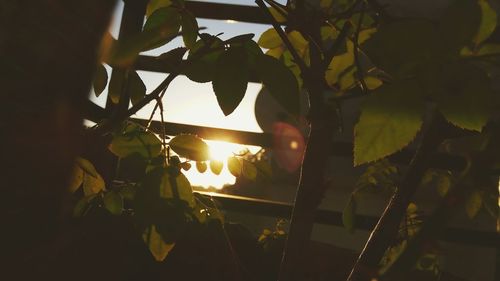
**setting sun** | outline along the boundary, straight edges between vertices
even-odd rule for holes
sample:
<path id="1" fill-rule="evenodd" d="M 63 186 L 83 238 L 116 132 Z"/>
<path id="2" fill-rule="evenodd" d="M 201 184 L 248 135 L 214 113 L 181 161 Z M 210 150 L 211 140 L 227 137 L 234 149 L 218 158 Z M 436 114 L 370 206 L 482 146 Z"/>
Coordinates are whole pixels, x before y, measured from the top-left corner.
<path id="1" fill-rule="evenodd" d="M 184 173 L 193 186 L 200 186 L 206 188 L 213 188 L 220 189 L 225 185 L 229 184 L 234 184 L 236 179 L 229 171 L 227 167 L 227 159 L 232 156 L 248 149 L 249 152 L 253 154 L 259 151 L 261 147 L 255 146 L 251 146 L 221 141 L 216 141 L 204 140 L 209 145 L 210 151 L 210 161 L 214 160 L 223 162 L 223 167 L 221 172 L 218 176 L 209 169 L 203 173 L 201 173 L 192 165 L 193 167 Z"/>

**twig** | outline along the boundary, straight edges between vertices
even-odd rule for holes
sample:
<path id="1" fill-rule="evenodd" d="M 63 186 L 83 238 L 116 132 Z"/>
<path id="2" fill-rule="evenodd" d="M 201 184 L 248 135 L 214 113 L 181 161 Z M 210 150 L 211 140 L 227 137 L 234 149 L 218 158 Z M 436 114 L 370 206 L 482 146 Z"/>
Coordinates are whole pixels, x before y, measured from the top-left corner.
<path id="1" fill-rule="evenodd" d="M 161 93 L 157 99 L 157 103 L 156 103 L 154 108 L 151 113 L 149 118 L 146 124 L 146 130 L 149 130 L 150 127 L 157 109 L 159 108 L 159 101 L 161 101 L 166 91 L 166 89 L 164 89 Z"/>
<path id="2" fill-rule="evenodd" d="M 368 89 L 365 81 L 364 80 L 364 72 L 362 68 L 361 64 L 359 60 L 359 45 L 358 40 L 360 31 L 364 16 L 364 9 L 365 5 L 363 1 L 361 4 L 361 11 L 360 16 L 358 21 L 358 25 L 354 37 L 355 35 L 353 42 L 354 56 L 354 60 L 356 65 L 357 71 L 357 77 L 361 85 L 361 88 L 364 94 L 368 94 Z"/>

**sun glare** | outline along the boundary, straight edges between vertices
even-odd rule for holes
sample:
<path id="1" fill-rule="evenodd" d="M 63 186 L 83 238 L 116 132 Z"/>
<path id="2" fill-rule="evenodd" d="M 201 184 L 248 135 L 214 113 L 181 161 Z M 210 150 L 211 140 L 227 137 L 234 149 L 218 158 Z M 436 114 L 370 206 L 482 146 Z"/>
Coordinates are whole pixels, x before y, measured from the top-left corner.
<path id="1" fill-rule="evenodd" d="M 193 162 L 192 169 L 183 172 L 189 180 L 192 186 L 198 186 L 206 188 L 211 188 L 222 189 L 224 185 L 230 185 L 235 183 L 236 179 L 229 171 L 227 167 L 227 159 L 248 149 L 249 153 L 257 153 L 261 148 L 257 146 L 251 146 L 221 141 L 216 141 L 204 140 L 209 145 L 210 151 L 210 161 L 215 160 L 223 162 L 223 169 L 219 175 L 214 174 L 209 168 L 203 174 L 198 171 Z M 209 163 L 207 163 L 208 167 Z"/>

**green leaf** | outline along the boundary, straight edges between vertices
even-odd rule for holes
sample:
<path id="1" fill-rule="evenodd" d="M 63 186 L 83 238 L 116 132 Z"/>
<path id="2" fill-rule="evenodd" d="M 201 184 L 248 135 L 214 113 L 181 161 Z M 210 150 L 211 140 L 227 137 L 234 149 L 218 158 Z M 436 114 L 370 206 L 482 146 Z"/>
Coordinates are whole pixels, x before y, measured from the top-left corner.
<path id="1" fill-rule="evenodd" d="M 364 80 L 366 85 L 369 90 L 373 90 L 381 86 L 382 86 L 383 82 L 379 79 L 375 77 L 369 76 L 368 76 L 364 78 Z"/>
<path id="2" fill-rule="evenodd" d="M 123 198 L 120 193 L 114 191 L 110 191 L 112 192 L 109 192 L 104 196 L 103 201 L 105 207 L 111 214 L 116 215 L 121 215 L 121 214 L 123 210 Z"/>
<path id="3" fill-rule="evenodd" d="M 197 161 L 196 163 L 196 167 L 198 171 L 198 172 L 202 173 L 206 172 L 207 168 L 207 166 L 206 162 L 202 161 Z"/>
<path id="4" fill-rule="evenodd" d="M 246 92 L 249 74 L 248 72 L 247 57 L 246 51 L 242 48 L 232 47 L 222 54 L 217 61 L 212 85 L 219 105 L 225 116 L 230 114 L 235 110 L 242 100 Z"/>
<path id="5" fill-rule="evenodd" d="M 94 92 L 97 98 L 102 93 L 106 86 L 108 81 L 108 76 L 107 71 L 103 65 L 99 64 L 96 71 L 93 82 L 93 86 Z"/>
<path id="6" fill-rule="evenodd" d="M 350 233 L 354 232 L 355 228 L 355 221 L 356 203 L 353 195 L 352 194 L 348 202 L 343 211 L 342 216 L 342 221 L 344 226 Z"/>
<path id="7" fill-rule="evenodd" d="M 381 25 L 376 33 L 372 35 L 363 45 L 363 49 L 370 59 L 376 66 L 389 73 L 399 77 L 406 77 L 415 73 L 420 65 L 422 65 L 429 61 L 433 61 L 438 45 L 440 41 L 435 27 L 431 22 L 420 20 L 406 20 L 404 21 L 398 21 L 385 25 Z"/>
<path id="8" fill-rule="evenodd" d="M 425 109 L 423 100 L 420 95 L 420 90 L 417 83 L 413 81 L 406 80 L 404 81 L 396 81 L 392 84 L 378 88 L 374 93 L 367 98 L 361 108 L 361 115 L 359 121 L 355 126 L 354 147 L 354 164 L 359 165 L 377 160 L 387 156 L 400 150 L 409 144 L 415 137 L 422 125 L 422 116 Z"/>
<path id="9" fill-rule="evenodd" d="M 170 6 L 172 3 L 172 1 L 170 0 L 150 0 L 147 6 L 146 12 L 146 16 L 149 17 L 152 13 L 158 9 Z"/>
<path id="10" fill-rule="evenodd" d="M 438 194 L 442 197 L 446 196 L 452 184 L 450 175 L 446 173 L 441 173 L 438 175 L 437 182 L 437 188 Z"/>
<path id="11" fill-rule="evenodd" d="M 144 241 L 145 242 L 156 261 L 162 261 L 166 258 L 168 254 L 174 247 L 176 243 L 165 243 L 162 238 L 155 225 L 150 225 L 144 232 L 142 236 Z"/>
<path id="12" fill-rule="evenodd" d="M 276 48 L 282 45 L 283 44 L 278 34 L 274 28 L 270 28 L 263 33 L 262 34 L 258 41 L 258 44 L 263 48 L 271 49 Z"/>
<path id="13" fill-rule="evenodd" d="M 77 157 L 76 162 L 77 166 L 78 166 L 86 173 L 92 176 L 97 178 L 99 175 L 97 171 L 91 162 L 83 158 L 79 157 Z"/>
<path id="14" fill-rule="evenodd" d="M 255 180 L 257 176 L 257 169 L 255 165 L 251 162 L 247 160 L 243 159 L 242 162 L 242 174 L 246 179 L 251 180 Z"/>
<path id="15" fill-rule="evenodd" d="M 80 166 L 76 165 L 73 170 L 70 177 L 69 186 L 68 190 L 72 193 L 76 191 L 82 185 L 84 176 L 84 172 Z"/>
<path id="16" fill-rule="evenodd" d="M 492 9 L 487 0 L 479 0 L 479 5 L 481 9 L 481 15 L 482 13 L 481 20 L 479 30 L 474 40 L 475 44 L 478 45 L 490 37 L 490 36 L 494 31 L 497 25 L 497 16 L 496 11 Z"/>
<path id="17" fill-rule="evenodd" d="M 223 166 L 223 162 L 218 160 L 210 160 L 210 169 L 215 175 L 219 175 L 221 173 Z"/>
<path id="18" fill-rule="evenodd" d="M 444 79 L 443 89 L 437 94 L 435 98 L 438 103 L 438 107 L 448 121 L 460 128 L 477 131 L 481 131 L 487 122 L 493 110 L 492 105 L 494 102 L 494 96 L 490 87 L 490 81 L 487 75 L 480 69 L 470 65 L 464 64 L 459 64 L 449 68 L 447 75 Z"/>
<path id="19" fill-rule="evenodd" d="M 97 173 L 97 177 L 95 177 L 87 173 L 84 173 L 83 183 L 83 187 L 84 195 L 87 196 L 99 193 L 105 189 L 105 183 L 102 177 L 98 174 Z"/>
<path id="20" fill-rule="evenodd" d="M 178 48 L 175 48 L 167 52 L 163 53 L 159 56 L 156 58 L 159 60 L 164 64 L 165 64 L 170 67 L 175 68 L 173 67 L 178 67 L 182 61 L 182 59 L 188 49 L 181 47 Z"/>
<path id="21" fill-rule="evenodd" d="M 139 76 L 136 71 L 130 71 L 128 84 L 130 93 L 130 99 L 132 104 L 135 105 L 143 99 L 146 93 L 146 88 L 142 80 Z"/>
<path id="22" fill-rule="evenodd" d="M 273 17 L 278 23 L 282 23 L 286 22 L 286 19 L 284 15 L 286 15 L 288 14 L 286 10 L 281 8 L 281 7 L 276 8 L 274 7 L 269 7 L 269 11 Z"/>
<path id="23" fill-rule="evenodd" d="M 186 10 L 183 10 L 181 17 L 182 34 L 184 43 L 187 48 L 192 48 L 195 43 L 198 36 L 198 24 L 196 19 L 194 15 L 190 12 Z"/>
<path id="24" fill-rule="evenodd" d="M 341 74 L 347 69 L 354 64 L 354 60 L 353 45 L 351 42 L 347 42 L 347 52 L 340 55 L 335 56 L 330 63 L 326 72 L 325 73 L 325 79 L 330 87 L 338 82 Z"/>
<path id="25" fill-rule="evenodd" d="M 198 40 L 190 50 L 188 58 L 188 63 L 185 68 L 185 74 L 190 80 L 201 83 L 212 81 L 214 76 L 214 68 L 216 67 L 216 63 L 219 57 L 223 52 L 223 41 L 216 37 L 204 34 L 201 34 L 202 40 Z M 198 53 L 202 50 L 205 50 L 206 54 L 202 54 Z M 210 47 L 205 47 L 206 44 Z"/>
<path id="26" fill-rule="evenodd" d="M 440 34 L 440 39 L 446 52 L 448 50 L 458 54 L 462 47 L 470 43 L 474 40 L 474 37 L 479 29 L 481 21 L 481 10 L 477 0 L 454 0 L 452 4 L 447 9 L 442 17 L 438 27 Z"/>
<path id="27" fill-rule="evenodd" d="M 209 159 L 209 148 L 207 144 L 200 138 L 194 135 L 186 134 L 182 134 L 173 138 L 169 143 L 170 148 L 176 153 L 180 156 L 191 160 L 198 161 L 205 161 Z"/>
<path id="28" fill-rule="evenodd" d="M 482 195 L 479 191 L 475 190 L 469 195 L 465 203 L 465 206 L 466 212 L 469 218 L 474 218 L 482 207 L 483 201 Z"/>
<path id="29" fill-rule="evenodd" d="M 160 184 L 160 197 L 167 199 L 172 199 L 176 198 L 184 201 L 191 207 L 195 207 L 195 200 L 193 194 L 191 185 L 185 175 L 179 172 L 177 175 L 171 173 L 165 170 L 162 176 Z M 175 181 L 171 181 L 173 177 L 175 177 Z M 177 194 L 178 198 L 174 195 Z"/>
<path id="30" fill-rule="evenodd" d="M 169 42 L 178 35 L 181 24 L 181 17 L 178 9 L 171 7 L 164 7 L 166 8 L 161 8 L 153 12 L 147 19 L 143 29 L 142 36 L 136 39 L 138 41 L 143 43 L 142 51 L 144 51 L 157 48 Z"/>
<path id="31" fill-rule="evenodd" d="M 485 44 L 484 46 L 483 44 L 477 52 L 477 55 L 496 55 L 500 56 L 500 44 Z"/>
<path id="32" fill-rule="evenodd" d="M 228 169 L 233 176 L 238 177 L 241 175 L 242 171 L 242 167 L 243 165 L 241 159 L 233 156 L 228 158 Z"/>
<path id="33" fill-rule="evenodd" d="M 111 152 L 117 156 L 123 158 L 133 154 L 133 153 L 137 153 L 144 157 L 148 158 L 152 158 L 160 154 L 161 150 L 162 143 L 153 133 L 141 131 L 137 131 L 131 134 L 115 136 L 112 141 L 108 147 Z"/>
<path id="34" fill-rule="evenodd" d="M 280 104 L 290 113 L 296 116 L 298 116 L 300 112 L 300 95 L 297 81 L 293 73 L 282 63 L 278 60 L 270 56 L 265 55 L 257 56 L 256 65 L 256 72 L 263 83 L 275 100 Z"/>

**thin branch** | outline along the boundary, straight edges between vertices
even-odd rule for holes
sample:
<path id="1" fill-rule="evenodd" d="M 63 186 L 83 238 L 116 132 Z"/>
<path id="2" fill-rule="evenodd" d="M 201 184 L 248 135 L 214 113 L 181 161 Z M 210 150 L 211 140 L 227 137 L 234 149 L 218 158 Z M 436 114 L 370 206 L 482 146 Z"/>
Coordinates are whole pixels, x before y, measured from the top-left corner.
<path id="1" fill-rule="evenodd" d="M 364 9 L 365 5 L 363 1 L 361 4 L 361 11 L 360 16 L 358 21 L 358 25 L 354 36 L 355 36 L 353 41 L 354 57 L 355 65 L 356 63 L 357 73 L 358 79 L 361 84 L 361 88 L 364 94 L 368 94 L 368 89 L 365 81 L 364 80 L 364 72 L 362 68 L 361 64 L 359 60 L 359 45 L 358 40 L 364 16 Z"/>
<path id="2" fill-rule="evenodd" d="M 305 63 L 295 49 L 285 33 L 281 27 L 281 26 L 271 14 L 268 9 L 263 0 L 255 0 L 256 3 L 269 18 L 274 28 L 292 55 L 294 59 L 296 64 L 298 65 L 300 69 L 302 74 L 304 75 L 308 73 L 308 69 Z"/>
<path id="3" fill-rule="evenodd" d="M 331 61 L 334 57 L 336 53 L 342 45 L 342 44 L 347 37 L 347 34 L 351 26 L 350 22 L 346 21 L 343 26 L 339 34 L 329 50 L 325 53 L 324 58 L 323 68 L 325 71 L 328 67 Z"/>

